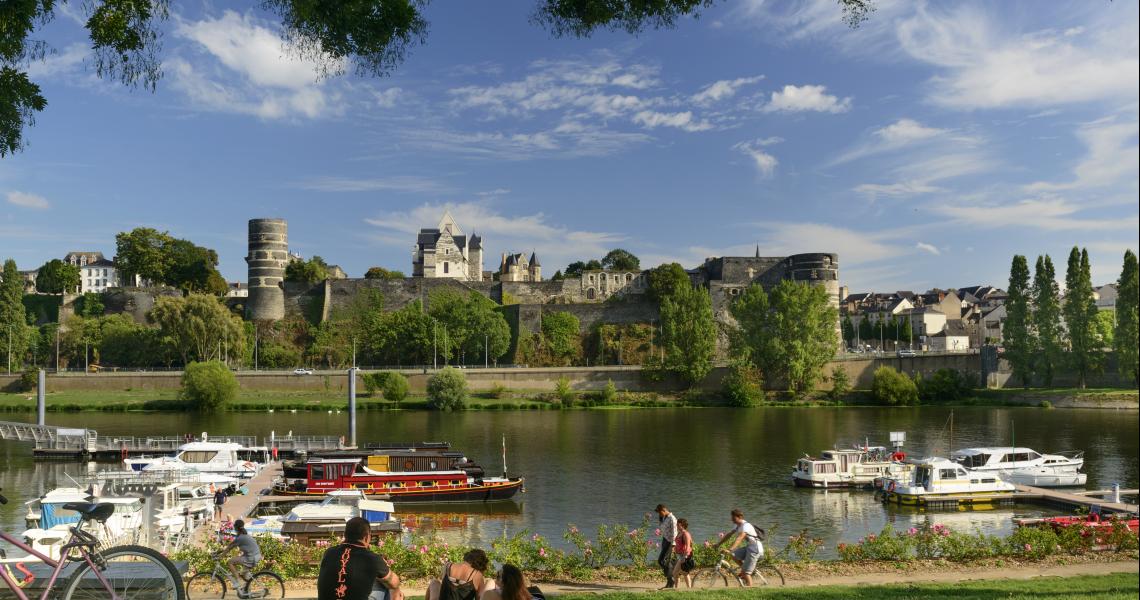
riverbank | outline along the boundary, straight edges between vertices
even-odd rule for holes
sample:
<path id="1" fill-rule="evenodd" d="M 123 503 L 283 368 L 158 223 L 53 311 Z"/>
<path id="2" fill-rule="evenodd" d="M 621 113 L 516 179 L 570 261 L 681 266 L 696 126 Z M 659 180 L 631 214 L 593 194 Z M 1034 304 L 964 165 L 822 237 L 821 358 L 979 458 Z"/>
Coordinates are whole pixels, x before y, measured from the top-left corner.
<path id="1" fill-rule="evenodd" d="M 570 599 L 616 600 L 663 600 L 680 596 L 712 600 L 805 599 L 953 598 L 957 600 L 976 600 L 996 598 L 1040 598 L 1084 600 L 1134 599 L 1140 589 L 1140 563 L 1133 559 L 1114 558 L 1094 561 L 1062 562 L 1048 560 L 1024 564 L 1017 563 L 964 565 L 942 561 L 883 565 L 865 564 L 849 573 L 800 573 L 790 568 L 785 571 L 786 583 L 783 587 L 725 588 L 722 582 L 713 587 L 708 580 L 699 581 L 692 590 L 661 591 L 662 580 L 619 581 L 605 580 L 578 582 L 561 579 L 537 577 L 532 581 L 549 596 Z M 288 583 L 288 598 L 315 598 L 315 579 L 292 579 Z M 408 598 L 423 598 L 427 581 L 411 580 L 403 584 Z"/>
<path id="2" fill-rule="evenodd" d="M 494 392 L 475 392 L 468 398 L 468 410 L 528 410 L 653 408 L 725 406 L 716 394 L 705 394 L 695 397 L 682 393 L 618 392 L 615 402 L 602 402 L 596 393 L 576 393 L 572 406 L 564 406 L 552 393 L 535 390 L 502 390 Z M 1137 390 L 1056 388 L 1023 390 L 1019 389 L 977 390 L 958 402 L 930 404 L 926 406 L 1030 406 L 1048 408 L 1140 409 L 1140 394 Z M 50 391 L 47 397 L 47 412 L 66 412 L 187 411 L 187 406 L 178 399 L 178 391 L 169 389 L 81 390 Z M 243 388 L 228 409 L 233 412 L 312 411 L 347 410 L 346 392 L 339 390 L 267 390 Z M 764 407 L 856 407 L 877 406 L 865 391 L 856 390 L 834 401 L 822 392 L 797 398 L 785 393 L 769 393 Z M 379 394 L 372 396 L 362 391 L 357 399 L 358 410 L 428 410 L 427 399 L 423 394 L 414 394 L 400 404 L 384 400 Z M 35 392 L 19 393 L 0 393 L 0 412 L 34 412 L 36 408 Z"/>

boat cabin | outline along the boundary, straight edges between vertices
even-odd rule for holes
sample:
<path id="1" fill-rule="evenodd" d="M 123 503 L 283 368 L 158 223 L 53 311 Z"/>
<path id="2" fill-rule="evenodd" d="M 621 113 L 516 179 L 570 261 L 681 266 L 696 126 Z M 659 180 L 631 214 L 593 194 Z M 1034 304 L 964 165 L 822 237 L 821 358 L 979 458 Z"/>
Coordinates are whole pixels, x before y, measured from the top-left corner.
<path id="1" fill-rule="evenodd" d="M 442 471 L 407 471 L 387 472 L 374 470 L 361 464 L 359 459 L 323 459 L 317 458 L 309 461 L 306 465 L 308 471 L 307 490 L 314 491 L 344 489 L 360 490 L 367 494 L 383 494 L 398 489 L 430 490 L 456 487 L 468 484 L 468 476 L 466 472 L 458 470 Z"/>

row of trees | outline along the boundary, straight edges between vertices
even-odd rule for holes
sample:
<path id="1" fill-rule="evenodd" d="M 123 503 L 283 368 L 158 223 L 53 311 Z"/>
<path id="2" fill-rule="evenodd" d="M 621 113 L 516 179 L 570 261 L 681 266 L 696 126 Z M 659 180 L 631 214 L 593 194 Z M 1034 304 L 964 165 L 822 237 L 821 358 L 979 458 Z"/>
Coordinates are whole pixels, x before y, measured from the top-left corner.
<path id="1" fill-rule="evenodd" d="M 883 341 L 890 341 L 912 343 L 913 335 L 910 319 L 900 315 L 893 315 L 888 319 L 885 315 L 881 315 L 874 323 L 868 318 L 861 319 L 858 326 L 854 325 L 849 315 L 842 319 L 841 326 L 843 339 L 849 346 L 857 340 L 862 342 Z"/>
<path id="2" fill-rule="evenodd" d="M 1122 271 L 1117 283 L 1118 299 L 1113 313 L 1098 310 L 1091 280 L 1091 269 L 1087 250 L 1073 247 L 1068 258 L 1065 279 L 1065 294 L 1062 300 L 1052 259 L 1047 255 L 1037 257 L 1032 282 L 1026 257 L 1018 254 L 1012 260 L 1006 305 L 1007 317 L 1003 325 L 1002 338 L 1004 354 L 1017 378 L 1027 387 L 1037 376 L 1045 386 L 1051 386 L 1058 371 L 1066 366 L 1076 373 L 1078 387 L 1085 388 L 1088 375 L 1102 370 L 1105 349 L 1111 347 L 1116 351 L 1119 371 L 1135 383 L 1140 369 L 1138 365 L 1137 306 L 1139 296 L 1136 255 L 1130 251 L 1125 252 Z"/>
<path id="3" fill-rule="evenodd" d="M 591 259 L 587 261 L 576 261 L 569 264 L 564 272 L 557 271 L 551 279 L 556 280 L 579 277 L 586 271 L 608 269 L 622 271 L 641 271 L 639 258 L 627 250 L 618 248 L 610 251 L 602 259 Z"/>

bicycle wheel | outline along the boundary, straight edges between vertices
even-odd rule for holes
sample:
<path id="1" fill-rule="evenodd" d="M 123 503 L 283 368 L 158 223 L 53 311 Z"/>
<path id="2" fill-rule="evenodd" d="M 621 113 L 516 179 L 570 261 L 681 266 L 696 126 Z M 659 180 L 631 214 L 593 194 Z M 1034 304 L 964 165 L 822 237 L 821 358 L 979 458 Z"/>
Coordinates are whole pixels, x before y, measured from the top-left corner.
<path id="1" fill-rule="evenodd" d="M 695 587 L 708 587 L 729 586 L 729 578 L 724 570 L 714 567 L 710 567 L 703 570 L 694 577 L 695 583 Z"/>
<path id="2" fill-rule="evenodd" d="M 256 599 L 261 598 L 272 598 L 277 599 L 284 598 L 285 594 L 285 588 L 283 578 L 276 574 L 270 571 L 262 571 L 253 575 L 246 585 L 244 589 L 246 593 L 246 598 Z"/>
<path id="3" fill-rule="evenodd" d="M 773 564 L 759 565 L 754 574 L 760 580 L 759 583 L 766 585 L 777 585 L 781 586 L 785 585 L 785 581 L 784 576 L 780 570 Z"/>
<path id="4" fill-rule="evenodd" d="M 185 600 L 182 578 L 175 565 L 158 551 L 143 546 L 126 545 L 113 547 L 98 553 L 103 565 L 98 572 L 85 562 L 81 563 L 64 587 L 61 597 L 67 600 L 106 600 L 109 596 L 104 580 L 120 600 Z"/>
<path id="5" fill-rule="evenodd" d="M 188 600 L 220 600 L 226 597 L 227 587 L 225 580 L 221 577 L 213 573 L 207 572 L 200 572 L 188 579 L 186 583 L 186 594 Z"/>

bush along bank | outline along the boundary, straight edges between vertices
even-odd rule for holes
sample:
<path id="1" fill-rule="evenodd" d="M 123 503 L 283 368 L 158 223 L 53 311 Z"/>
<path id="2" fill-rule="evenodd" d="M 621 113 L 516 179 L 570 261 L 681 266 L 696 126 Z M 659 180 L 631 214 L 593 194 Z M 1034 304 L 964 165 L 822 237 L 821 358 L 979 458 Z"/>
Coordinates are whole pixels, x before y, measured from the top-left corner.
<path id="1" fill-rule="evenodd" d="M 786 576 L 794 579 L 826 575 L 847 575 L 854 571 L 911 569 L 925 560 L 968 567 L 974 565 L 989 567 L 1025 563 L 1046 563 L 1137 559 L 1137 534 L 1118 522 L 1110 529 L 1095 533 L 1086 528 L 1072 527 L 1057 532 L 1048 528 L 1023 527 L 1004 537 L 962 532 L 934 523 L 898 532 L 891 525 L 854 543 L 837 545 L 838 559 L 816 560 L 824 542 L 804 531 L 780 540 L 773 532 L 765 546 L 770 559 L 779 563 Z M 487 550 L 493 564 L 513 563 L 538 580 L 599 581 L 608 580 L 647 581 L 660 577 L 659 567 L 650 559 L 658 553 L 660 533 L 645 520 L 639 525 L 616 524 L 599 526 L 592 537 L 570 524 L 563 534 L 563 547 L 557 549 L 546 537 L 524 531 L 495 539 Z M 444 562 L 460 562 L 467 547 L 453 546 L 438 537 L 414 534 L 401 537 L 385 537 L 377 540 L 372 549 L 384 555 L 394 570 L 403 578 L 422 579 L 434 576 Z M 267 538 L 259 539 L 266 565 L 288 578 L 315 578 L 321 554 L 335 539 L 311 547 Z M 192 571 L 211 569 L 210 554 L 220 547 L 212 543 L 208 547 L 180 550 L 172 558 L 187 561 Z M 694 544 L 694 557 L 698 567 L 711 567 L 719 557 L 712 540 Z"/>

